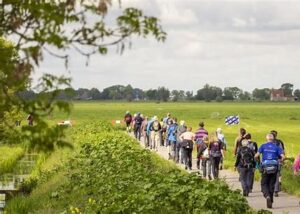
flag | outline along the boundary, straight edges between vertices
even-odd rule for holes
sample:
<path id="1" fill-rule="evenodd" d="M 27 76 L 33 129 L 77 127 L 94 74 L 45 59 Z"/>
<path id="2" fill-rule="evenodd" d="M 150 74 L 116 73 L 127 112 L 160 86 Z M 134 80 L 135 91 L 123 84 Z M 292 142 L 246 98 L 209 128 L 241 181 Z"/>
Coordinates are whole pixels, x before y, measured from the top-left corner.
<path id="1" fill-rule="evenodd" d="M 239 124 L 240 121 L 239 116 L 227 116 L 225 119 L 225 124 L 228 125 L 235 125 Z"/>

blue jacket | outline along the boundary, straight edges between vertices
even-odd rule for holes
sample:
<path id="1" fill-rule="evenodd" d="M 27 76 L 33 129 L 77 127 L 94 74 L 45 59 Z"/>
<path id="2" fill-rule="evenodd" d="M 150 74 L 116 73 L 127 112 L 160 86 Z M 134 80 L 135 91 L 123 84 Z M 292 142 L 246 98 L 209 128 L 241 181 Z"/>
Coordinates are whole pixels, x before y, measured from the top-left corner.
<path id="1" fill-rule="evenodd" d="M 274 143 L 272 142 L 268 142 L 262 145 L 261 146 L 258 151 L 261 155 L 262 153 L 262 164 L 264 164 L 266 162 L 274 163 L 274 161 L 278 161 L 278 160 L 281 156 L 283 154 L 283 150 L 278 146 Z"/>
<path id="2" fill-rule="evenodd" d="M 171 141 L 176 142 L 177 138 L 176 133 L 178 125 L 175 123 L 173 124 L 171 124 L 168 129 L 168 140 Z"/>
<path id="3" fill-rule="evenodd" d="M 151 131 L 150 128 L 151 126 L 154 121 L 153 119 L 152 119 L 148 121 L 146 131 L 149 136 Z"/>

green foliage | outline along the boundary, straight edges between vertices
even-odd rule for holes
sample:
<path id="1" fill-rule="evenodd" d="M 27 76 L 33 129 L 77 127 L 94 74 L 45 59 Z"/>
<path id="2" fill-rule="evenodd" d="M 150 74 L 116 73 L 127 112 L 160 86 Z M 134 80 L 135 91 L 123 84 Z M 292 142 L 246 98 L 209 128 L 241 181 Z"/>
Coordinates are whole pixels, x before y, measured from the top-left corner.
<path id="1" fill-rule="evenodd" d="M 248 213 L 252 212 L 249 207 L 245 199 L 237 192 L 232 192 L 229 188 L 223 181 L 213 182 L 208 182 L 199 178 L 195 175 L 188 174 L 180 170 L 174 165 L 161 159 L 149 151 L 142 149 L 137 142 L 125 134 L 114 130 L 109 124 L 92 123 L 83 127 L 84 133 L 78 130 L 79 136 L 76 136 L 76 141 L 83 142 L 81 152 L 70 161 L 69 178 L 68 184 L 61 188 L 57 197 L 51 200 L 64 200 L 85 213 L 159 213 L 235 213 L 239 212 Z"/>
<path id="2" fill-rule="evenodd" d="M 300 196 L 300 175 L 295 175 L 294 176 L 292 167 L 293 165 L 293 161 L 287 160 L 284 162 L 284 166 L 281 172 L 282 172 L 282 178 L 283 176 L 282 183 L 282 189 L 287 192 L 295 195 Z"/>
<path id="3" fill-rule="evenodd" d="M 3 154 L 1 155 L 0 156 L 0 175 L 5 173 L 8 172 L 12 172 L 14 167 L 19 159 L 24 155 L 24 149 L 20 147 L 10 146 L 2 146 L 4 145 L 0 146 L 0 154 Z"/>
<path id="4" fill-rule="evenodd" d="M 37 1 L 27 0 L 15 1 L 5 0 L 1 1 L 0 16 L 0 48 L 1 52 L 0 63 L 0 141 L 10 142 L 21 142 L 25 139 L 30 149 L 53 150 L 56 146 L 69 145 L 63 140 L 64 132 L 60 129 L 46 124 L 45 117 L 50 116 L 55 108 L 69 113 L 71 106 L 67 103 L 56 99 L 67 91 L 61 89 L 70 86 L 70 79 L 46 74 L 40 80 L 39 84 L 34 88 L 39 94 L 32 99 L 25 99 L 20 96 L 21 92 L 30 87 L 30 77 L 35 67 L 39 65 L 43 58 L 45 52 L 63 59 L 68 67 L 69 54 L 64 54 L 68 49 L 73 49 L 89 59 L 90 55 L 97 53 L 106 54 L 109 46 L 118 45 L 120 54 L 124 51 L 126 42 L 131 43 L 130 37 L 134 35 L 145 36 L 153 35 L 158 41 L 165 41 L 166 33 L 162 30 L 158 20 L 154 17 L 144 15 L 141 10 L 134 8 L 126 8 L 111 27 L 107 25 L 105 17 L 111 4 L 110 0 L 91 1 L 87 0 L 78 1 L 70 0 L 41 0 Z M 33 114 L 35 126 L 18 129 L 14 127 L 16 118 L 12 115 L 12 109 L 18 113 Z M 7 37 L 14 38 L 15 44 L 5 41 Z"/>

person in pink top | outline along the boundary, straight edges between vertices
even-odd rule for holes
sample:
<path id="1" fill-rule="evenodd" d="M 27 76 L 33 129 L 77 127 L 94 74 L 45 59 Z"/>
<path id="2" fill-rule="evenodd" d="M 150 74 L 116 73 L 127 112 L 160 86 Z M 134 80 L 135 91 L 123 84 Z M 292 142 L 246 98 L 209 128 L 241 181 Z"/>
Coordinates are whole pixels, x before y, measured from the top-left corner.
<path id="1" fill-rule="evenodd" d="M 182 146 L 184 153 L 184 158 L 185 169 L 187 169 L 191 170 L 192 168 L 192 154 L 193 146 L 195 138 L 195 134 L 192 132 L 192 128 L 190 127 L 189 127 L 186 132 L 185 132 L 179 137 L 181 141 Z"/>
<path id="2" fill-rule="evenodd" d="M 300 153 L 297 158 L 294 162 L 293 168 L 294 174 L 294 175 L 298 174 L 296 173 L 300 171 Z"/>

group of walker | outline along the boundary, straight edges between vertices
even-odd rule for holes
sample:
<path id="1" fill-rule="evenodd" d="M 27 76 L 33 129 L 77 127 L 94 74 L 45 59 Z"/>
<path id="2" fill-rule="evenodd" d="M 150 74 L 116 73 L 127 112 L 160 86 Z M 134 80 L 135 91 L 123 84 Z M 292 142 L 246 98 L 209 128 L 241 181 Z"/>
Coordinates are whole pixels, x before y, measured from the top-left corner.
<path id="1" fill-rule="evenodd" d="M 172 118 L 170 113 L 164 118 L 159 121 L 157 115 L 150 119 L 138 113 L 132 117 L 129 111 L 125 115 L 124 120 L 127 126 L 127 131 L 130 132 L 132 126 L 135 136 L 139 141 L 143 137 L 145 147 L 153 150 L 158 151 L 159 146 L 165 146 L 169 148 L 169 159 L 173 160 L 177 163 L 185 164 L 185 168 L 191 170 L 192 168 L 192 153 L 194 146 L 197 150 L 197 169 L 202 169 L 202 177 L 210 180 L 219 178 L 219 170 L 222 169 L 224 155 L 227 143 L 220 127 L 210 134 L 204 129 L 204 122 L 199 122 L 199 127 L 195 133 L 192 132 L 192 128 L 186 126 L 185 121 L 181 121 L 177 125 L 177 118 Z M 273 197 L 277 197 L 280 190 L 281 181 L 280 174 L 282 164 L 285 157 L 285 153 L 284 144 L 281 140 L 277 138 L 277 133 L 274 129 L 266 135 L 266 142 L 258 148 L 257 143 L 251 140 L 251 134 L 246 132 L 245 128 L 240 128 L 239 135 L 236 139 L 234 149 L 234 154 L 236 158 L 235 165 L 235 169 L 239 172 L 241 185 L 243 190 L 243 194 L 246 198 L 252 191 L 253 187 L 255 170 L 259 169 L 261 173 L 261 190 L 266 199 L 267 207 L 272 209 Z M 294 168 L 295 175 L 300 169 L 300 156 L 295 162 Z"/>

